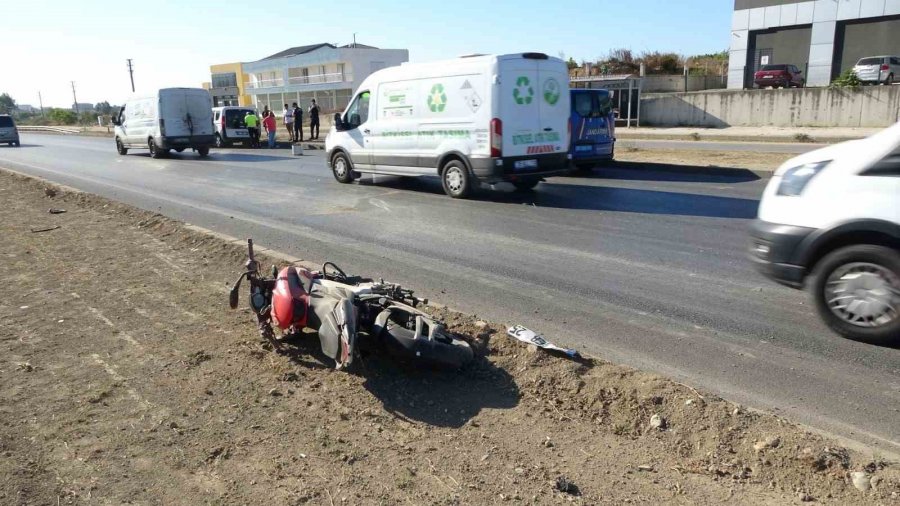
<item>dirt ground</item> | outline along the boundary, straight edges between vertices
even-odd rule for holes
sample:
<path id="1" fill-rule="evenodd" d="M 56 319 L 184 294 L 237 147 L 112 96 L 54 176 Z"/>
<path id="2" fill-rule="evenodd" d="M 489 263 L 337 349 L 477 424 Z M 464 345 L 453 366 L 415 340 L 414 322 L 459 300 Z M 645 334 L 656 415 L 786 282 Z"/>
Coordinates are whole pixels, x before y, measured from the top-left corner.
<path id="1" fill-rule="evenodd" d="M 263 348 L 249 310 L 228 310 L 227 288 L 240 272 L 244 250 L 162 217 L 82 193 L 71 192 L 0 171 L 0 274 L 6 285 L 0 307 L 0 504 L 557 504 L 619 504 L 657 502 L 681 504 L 794 504 L 805 500 L 834 504 L 900 504 L 900 470 L 878 458 L 855 453 L 773 415 L 758 413 L 674 382 L 595 359 L 577 362 L 529 349 L 506 338 L 500 325 L 439 309 L 449 324 L 479 349 L 479 359 L 459 372 L 411 370 L 377 354 L 367 357 L 356 374 L 335 372 L 320 354 L 314 333 L 293 341 L 283 355 Z M 66 209 L 64 214 L 48 214 L 50 208 Z"/>
<path id="2" fill-rule="evenodd" d="M 699 168 L 725 168 L 772 172 L 778 168 L 784 162 L 796 156 L 795 154 L 767 153 L 728 151 L 714 151 L 670 149 L 648 149 L 629 147 L 616 148 L 616 162 L 634 162 L 688 166 Z"/>

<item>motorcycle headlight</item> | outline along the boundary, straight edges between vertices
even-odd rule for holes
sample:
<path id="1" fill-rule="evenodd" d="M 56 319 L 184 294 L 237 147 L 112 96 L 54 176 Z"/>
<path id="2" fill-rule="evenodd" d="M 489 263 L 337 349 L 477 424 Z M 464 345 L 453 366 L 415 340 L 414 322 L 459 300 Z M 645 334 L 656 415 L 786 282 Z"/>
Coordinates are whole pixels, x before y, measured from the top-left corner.
<path id="1" fill-rule="evenodd" d="M 784 173 L 780 184 L 777 190 L 777 195 L 782 196 L 799 196 L 812 179 L 826 167 L 832 161 L 825 161 L 801 165 L 790 169 Z"/>

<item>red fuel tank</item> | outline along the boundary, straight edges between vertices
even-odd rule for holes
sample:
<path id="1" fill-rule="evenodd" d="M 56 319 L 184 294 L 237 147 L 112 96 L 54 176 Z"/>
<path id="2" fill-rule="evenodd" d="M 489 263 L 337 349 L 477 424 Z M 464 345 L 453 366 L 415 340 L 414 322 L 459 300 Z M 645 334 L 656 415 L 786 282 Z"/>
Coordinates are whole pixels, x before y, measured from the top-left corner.
<path id="1" fill-rule="evenodd" d="M 292 326 L 302 328 L 306 326 L 309 301 L 309 293 L 313 277 L 308 270 L 297 267 L 286 267 L 279 272 L 273 293 L 271 315 L 278 327 L 284 330 Z"/>

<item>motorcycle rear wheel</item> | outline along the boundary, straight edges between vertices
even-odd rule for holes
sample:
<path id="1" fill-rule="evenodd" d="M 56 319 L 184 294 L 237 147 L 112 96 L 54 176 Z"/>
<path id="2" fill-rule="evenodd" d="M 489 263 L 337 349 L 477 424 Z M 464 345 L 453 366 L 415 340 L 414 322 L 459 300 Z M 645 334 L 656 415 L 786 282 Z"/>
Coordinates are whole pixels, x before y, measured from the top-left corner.
<path id="1" fill-rule="evenodd" d="M 401 360 L 405 360 L 417 365 L 442 369 L 458 369 L 469 363 L 474 357 L 474 352 L 467 342 L 448 333 L 443 333 L 434 339 L 415 338 L 415 332 L 404 327 L 394 322 L 389 322 L 382 334 L 387 349 L 390 354 Z"/>

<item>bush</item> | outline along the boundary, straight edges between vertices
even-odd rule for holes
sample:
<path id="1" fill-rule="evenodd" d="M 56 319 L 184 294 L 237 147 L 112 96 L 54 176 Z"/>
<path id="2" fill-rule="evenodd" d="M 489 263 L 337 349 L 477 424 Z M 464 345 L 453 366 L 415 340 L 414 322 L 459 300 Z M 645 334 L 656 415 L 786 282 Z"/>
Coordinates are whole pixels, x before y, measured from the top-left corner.
<path id="1" fill-rule="evenodd" d="M 855 88 L 861 86 L 861 82 L 858 77 L 852 69 L 848 69 L 848 70 L 844 72 L 836 79 L 831 83 L 830 88 Z"/>
<path id="2" fill-rule="evenodd" d="M 78 116 L 72 111 L 64 109 L 52 109 L 48 115 L 49 119 L 56 124 L 67 125 L 71 125 L 75 124 L 78 120 Z"/>

